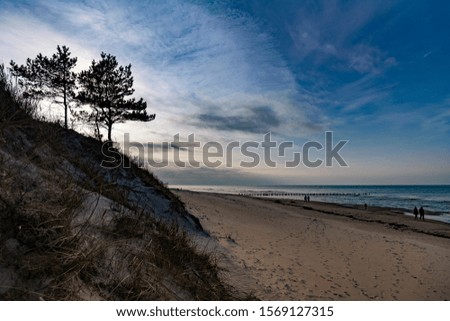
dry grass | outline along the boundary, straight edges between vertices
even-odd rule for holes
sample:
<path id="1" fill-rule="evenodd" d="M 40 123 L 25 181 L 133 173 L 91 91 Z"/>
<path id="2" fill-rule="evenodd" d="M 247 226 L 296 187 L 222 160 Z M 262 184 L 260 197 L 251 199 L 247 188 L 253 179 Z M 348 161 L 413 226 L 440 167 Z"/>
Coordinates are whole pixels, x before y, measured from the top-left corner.
<path id="1" fill-rule="evenodd" d="M 118 184 L 118 179 L 126 176 L 152 188 L 159 197 L 170 201 L 171 211 L 181 217 L 186 216 L 197 222 L 185 209 L 183 203 L 149 172 L 140 168 L 137 163 L 130 160 L 131 168 L 124 174 L 123 169 L 109 170 L 100 167 L 101 155 L 99 142 L 53 123 L 37 120 L 34 116 L 35 104 L 21 98 L 2 68 L 0 69 L 0 300 L 84 300 L 95 299 L 118 300 L 228 300 L 237 298 L 228 286 L 220 280 L 218 267 L 211 253 L 202 253 L 196 248 L 187 232 L 174 223 L 155 218 L 150 206 L 142 206 L 130 200 L 130 187 Z M 86 200 L 94 195 L 98 198 L 95 206 L 86 206 Z M 100 208 L 100 203 L 106 199 L 110 208 Z M 193 228 L 202 229 L 199 224 Z"/>

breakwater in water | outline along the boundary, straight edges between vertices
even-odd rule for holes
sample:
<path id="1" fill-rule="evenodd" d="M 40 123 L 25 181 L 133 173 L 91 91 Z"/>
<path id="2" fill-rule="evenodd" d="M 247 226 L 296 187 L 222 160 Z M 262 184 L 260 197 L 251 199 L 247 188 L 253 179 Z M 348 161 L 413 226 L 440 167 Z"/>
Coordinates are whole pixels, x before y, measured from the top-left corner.
<path id="1" fill-rule="evenodd" d="M 352 196 L 356 197 L 361 196 L 367 196 L 371 194 L 369 193 L 356 193 L 358 192 L 350 193 L 351 192 L 343 193 L 337 193 L 339 192 L 331 193 L 310 193 L 302 192 L 304 193 L 276 192 L 257 192 L 255 193 L 239 193 L 237 194 L 242 196 L 259 197 L 277 197 L 302 196 Z"/>

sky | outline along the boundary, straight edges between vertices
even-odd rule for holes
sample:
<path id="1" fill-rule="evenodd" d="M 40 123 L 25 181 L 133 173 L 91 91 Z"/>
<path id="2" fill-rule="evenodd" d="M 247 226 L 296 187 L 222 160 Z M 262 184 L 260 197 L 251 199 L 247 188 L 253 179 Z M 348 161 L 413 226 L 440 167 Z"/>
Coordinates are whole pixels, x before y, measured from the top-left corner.
<path id="1" fill-rule="evenodd" d="M 93 59 L 98 60 L 101 52 L 114 54 L 121 65 L 132 65 L 135 95 L 148 101 L 148 113 L 156 113 L 156 119 L 149 123 L 126 123 L 113 126 L 113 138 L 121 143 L 128 132 L 130 141 L 141 143 L 156 155 L 163 155 L 165 142 L 172 142 L 176 134 L 185 142 L 192 133 L 202 146 L 208 142 L 217 142 L 224 146 L 234 141 L 240 144 L 251 141 L 261 143 L 268 132 L 276 143 L 291 142 L 293 147 L 282 156 L 271 154 L 276 167 L 261 163 L 251 168 L 241 166 L 240 162 L 249 158 L 236 151 L 232 156 L 232 166 L 211 167 L 200 161 L 199 168 L 188 166 L 180 169 L 169 156 L 169 166 L 150 170 L 170 185 L 187 184 L 252 185 L 289 184 L 450 184 L 450 3 L 446 1 L 341 1 L 337 0 L 231 1 L 176 1 L 119 1 L 10 1 L 0 0 L 0 63 L 7 65 L 12 60 L 20 64 L 40 53 L 51 56 L 59 45 L 66 45 L 78 59 L 77 71 L 87 69 Z M 342 167 L 335 159 L 330 166 L 307 167 L 303 161 L 297 166 L 286 169 L 285 163 L 299 151 L 303 160 L 305 143 L 314 142 L 324 145 L 326 132 L 333 132 L 333 146 L 346 140 L 339 153 L 347 165 Z M 325 151 L 312 148 L 309 160 L 325 159 Z M 167 148 L 171 155 L 176 149 L 186 161 L 189 152 L 182 148 Z M 196 159 L 203 160 L 204 150 L 198 148 L 193 152 Z M 53 106 L 43 109 L 43 113 L 58 115 Z M 265 155 L 262 148 L 254 148 L 254 152 L 261 158 Z M 90 130 L 78 124 L 77 131 Z"/>

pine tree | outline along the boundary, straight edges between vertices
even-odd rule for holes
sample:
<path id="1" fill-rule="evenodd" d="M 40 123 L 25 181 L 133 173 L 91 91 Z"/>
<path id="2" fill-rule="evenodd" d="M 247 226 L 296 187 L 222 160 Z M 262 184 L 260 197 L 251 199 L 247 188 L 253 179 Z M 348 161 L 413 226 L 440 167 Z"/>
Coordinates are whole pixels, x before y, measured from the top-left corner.
<path id="1" fill-rule="evenodd" d="M 87 104 L 92 108 L 92 112 L 80 112 L 79 114 L 84 120 L 95 123 L 97 137 L 101 139 L 99 126 L 106 127 L 108 134 L 108 141 L 112 142 L 112 128 L 115 123 L 125 122 L 126 120 L 151 121 L 155 119 L 155 114 L 148 115 L 146 110 L 147 106 L 146 102 L 142 98 L 138 100 L 133 98 L 125 99 L 134 93 L 133 84 L 133 79 L 131 71 L 131 65 L 125 66 L 119 66 L 115 56 L 103 52 L 99 61 L 94 60 L 88 70 L 81 72 L 78 79 L 80 87 L 80 91 L 78 97 L 81 102 Z"/>
<path id="2" fill-rule="evenodd" d="M 70 58 L 71 54 L 68 47 L 64 46 L 57 46 L 57 53 L 53 54 L 51 58 L 38 54 L 34 60 L 28 58 L 26 64 L 19 66 L 13 61 L 11 61 L 11 74 L 19 78 L 19 84 L 23 88 L 25 97 L 28 97 L 41 99 L 45 97 L 52 98 L 54 102 L 64 107 L 65 117 L 64 126 L 68 129 L 68 118 L 69 104 L 75 98 L 76 83 L 77 75 L 71 70 L 76 66 L 77 58 Z"/>

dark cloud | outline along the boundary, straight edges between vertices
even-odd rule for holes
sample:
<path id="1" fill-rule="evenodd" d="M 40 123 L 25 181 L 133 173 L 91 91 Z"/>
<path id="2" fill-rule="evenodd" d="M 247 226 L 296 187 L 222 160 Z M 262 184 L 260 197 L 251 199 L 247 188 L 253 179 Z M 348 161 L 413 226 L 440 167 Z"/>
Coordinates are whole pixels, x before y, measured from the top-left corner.
<path id="1" fill-rule="evenodd" d="M 155 151 L 164 150 L 174 149 L 183 150 L 188 150 L 187 148 L 178 146 L 177 144 L 173 142 L 161 143 L 146 143 L 134 142 L 130 142 L 129 144 L 129 148 L 138 148 L 142 147 L 146 149 L 157 150 Z"/>
<path id="2" fill-rule="evenodd" d="M 240 185 L 244 186 L 249 185 L 263 185 L 280 184 L 281 180 L 275 180 L 272 178 L 243 171 L 241 169 L 231 168 L 208 168 L 204 167 L 198 168 L 192 168 L 188 167 L 184 168 L 165 167 L 152 170 L 155 175 L 164 182 L 168 182 L 173 185 Z"/>
<path id="3" fill-rule="evenodd" d="M 264 133 L 270 131 L 272 128 L 280 126 L 281 121 L 271 107 L 264 107 L 253 107 L 248 109 L 241 115 L 228 115 L 224 113 L 220 114 L 201 114 L 197 116 L 199 122 L 202 126 L 228 131 L 238 131 L 254 133 Z"/>

